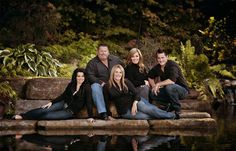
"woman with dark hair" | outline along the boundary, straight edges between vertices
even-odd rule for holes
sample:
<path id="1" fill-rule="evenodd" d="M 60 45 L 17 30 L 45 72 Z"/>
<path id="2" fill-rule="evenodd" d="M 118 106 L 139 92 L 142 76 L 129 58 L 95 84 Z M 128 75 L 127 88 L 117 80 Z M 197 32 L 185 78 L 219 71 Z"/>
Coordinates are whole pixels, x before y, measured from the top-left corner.
<path id="1" fill-rule="evenodd" d="M 113 101 L 116 107 L 118 113 L 121 118 L 130 119 L 139 119 L 143 120 L 152 119 L 175 119 L 175 115 L 174 113 L 165 111 L 160 109 L 156 106 L 151 104 L 146 100 L 144 98 L 140 97 L 134 86 L 129 80 L 124 78 L 125 72 L 124 73 L 124 68 L 120 65 L 114 65 L 111 71 L 110 78 L 107 84 L 105 84 L 104 89 L 103 89 L 105 101 L 107 105 L 106 104 L 107 111 L 109 108 L 109 101 Z"/>
<path id="2" fill-rule="evenodd" d="M 86 74 L 85 70 L 81 68 L 76 68 L 78 69 L 75 69 L 72 75 L 71 81 L 67 86 L 64 92 L 58 97 L 47 104 L 42 106 L 43 107 L 35 109 L 28 111 L 28 112 L 13 116 L 13 119 L 20 120 L 20 119 L 33 120 L 58 120 L 74 118 L 79 111 L 86 105 L 89 118 L 88 117 L 88 121 L 92 122 L 94 121 L 93 116 L 92 106 L 93 106 L 92 102 L 91 89 L 90 85 L 86 82 Z"/>

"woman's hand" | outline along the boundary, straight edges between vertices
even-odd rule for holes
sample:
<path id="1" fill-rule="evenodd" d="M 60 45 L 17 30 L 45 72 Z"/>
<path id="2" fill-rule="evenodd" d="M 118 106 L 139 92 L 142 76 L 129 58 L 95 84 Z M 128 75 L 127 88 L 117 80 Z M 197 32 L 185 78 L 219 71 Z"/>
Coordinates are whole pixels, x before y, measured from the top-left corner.
<path id="1" fill-rule="evenodd" d="M 96 120 L 92 118 L 88 118 L 87 121 L 90 123 L 94 123 L 95 121 Z"/>
<path id="2" fill-rule="evenodd" d="M 138 101 L 134 101 L 132 106 L 131 113 L 134 117 L 135 116 L 137 112 L 138 111 L 137 106 Z"/>
<path id="3" fill-rule="evenodd" d="M 47 109 L 51 107 L 52 103 L 53 102 L 49 102 L 48 104 L 42 106 L 41 108 L 45 109 L 46 107 Z"/>

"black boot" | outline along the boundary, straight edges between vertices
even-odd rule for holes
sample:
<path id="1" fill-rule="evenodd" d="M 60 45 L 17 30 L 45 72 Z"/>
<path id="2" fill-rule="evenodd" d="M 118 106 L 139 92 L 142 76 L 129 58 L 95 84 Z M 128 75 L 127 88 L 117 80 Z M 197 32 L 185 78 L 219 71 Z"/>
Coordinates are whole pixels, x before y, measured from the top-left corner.
<path id="1" fill-rule="evenodd" d="M 108 120 L 108 116 L 106 112 L 102 112 L 101 114 L 100 112 L 100 118 L 103 120 Z"/>

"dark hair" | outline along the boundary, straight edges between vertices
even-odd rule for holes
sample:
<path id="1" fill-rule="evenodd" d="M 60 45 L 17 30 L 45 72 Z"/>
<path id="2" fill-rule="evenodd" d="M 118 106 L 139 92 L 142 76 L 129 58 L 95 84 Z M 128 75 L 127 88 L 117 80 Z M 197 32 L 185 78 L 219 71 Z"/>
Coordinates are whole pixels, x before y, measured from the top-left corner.
<path id="1" fill-rule="evenodd" d="M 97 48 L 99 49 L 101 47 L 108 47 L 108 45 L 104 43 L 100 43 Z"/>
<path id="2" fill-rule="evenodd" d="M 163 50 L 165 49 L 159 48 L 156 50 L 155 56 L 156 58 L 158 54 L 163 53 L 167 56 L 169 55 Z"/>
<path id="3" fill-rule="evenodd" d="M 77 76 L 78 71 L 79 72 L 83 72 L 84 74 L 85 80 L 82 85 L 86 84 L 87 83 L 86 72 L 84 68 L 76 68 L 73 72 L 71 80 L 71 82 L 73 89 L 76 89 L 77 83 L 77 78 L 76 80 Z"/>

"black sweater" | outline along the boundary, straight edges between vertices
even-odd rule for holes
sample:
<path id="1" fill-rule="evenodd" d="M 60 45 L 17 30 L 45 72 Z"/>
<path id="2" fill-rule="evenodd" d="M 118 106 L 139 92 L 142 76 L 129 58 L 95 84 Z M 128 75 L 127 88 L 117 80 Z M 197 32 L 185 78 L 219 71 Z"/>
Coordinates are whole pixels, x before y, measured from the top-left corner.
<path id="1" fill-rule="evenodd" d="M 93 117 L 93 111 L 92 106 L 93 108 L 92 95 L 91 88 L 89 84 L 82 84 L 78 92 L 74 95 L 73 94 L 75 91 L 73 88 L 71 83 L 69 83 L 66 88 L 64 92 L 58 97 L 51 102 L 54 103 L 62 101 L 66 101 L 64 102 L 67 103 L 68 107 L 67 108 L 73 112 L 74 114 L 78 113 L 86 104 L 88 115 L 89 117 Z"/>
<path id="2" fill-rule="evenodd" d="M 125 73 L 125 78 L 126 78 L 131 81 L 134 85 L 136 87 L 143 85 L 145 85 L 145 80 L 148 80 L 147 72 L 145 69 L 143 73 L 142 74 L 139 70 L 139 66 L 136 64 L 130 64 L 126 66 L 125 71 L 126 75 Z"/>
<path id="3" fill-rule="evenodd" d="M 118 90 L 120 89 L 113 86 L 111 87 L 110 88 L 109 84 L 105 84 L 103 89 L 105 102 L 106 102 L 107 106 L 109 106 L 109 101 L 115 102 L 113 103 L 115 104 L 118 114 L 121 115 L 126 114 L 128 109 L 131 110 L 133 103 L 135 100 L 138 101 L 140 100 L 140 96 L 139 95 L 136 91 L 135 87 L 134 86 L 129 80 L 125 80 L 125 84 L 127 85 L 128 89 L 128 91 L 122 90 Z M 107 108 L 108 110 L 108 107 Z"/>
<path id="4" fill-rule="evenodd" d="M 161 66 L 158 64 L 151 69 L 148 74 L 148 77 L 152 79 L 157 78 L 155 77 L 160 77 L 160 80 L 163 81 L 168 79 L 172 80 L 172 81 L 188 90 L 187 82 L 186 81 L 184 77 L 180 68 L 177 63 L 171 60 L 168 60 L 164 68 L 164 73 L 161 69 Z"/>

